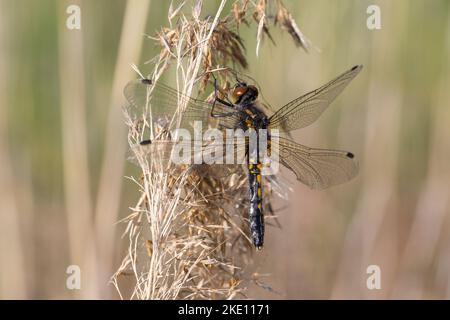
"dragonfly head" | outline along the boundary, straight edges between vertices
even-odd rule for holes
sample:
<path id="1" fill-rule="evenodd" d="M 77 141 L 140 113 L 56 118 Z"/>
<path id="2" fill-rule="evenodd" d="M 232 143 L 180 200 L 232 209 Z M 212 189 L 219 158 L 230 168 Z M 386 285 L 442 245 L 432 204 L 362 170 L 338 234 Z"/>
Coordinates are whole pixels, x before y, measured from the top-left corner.
<path id="1" fill-rule="evenodd" d="M 242 82 L 238 82 L 235 86 L 232 93 L 230 97 L 230 99 L 233 104 L 246 105 L 252 103 L 257 99 L 258 95 L 258 90 L 255 86 L 251 85 L 247 85 L 246 83 Z"/>

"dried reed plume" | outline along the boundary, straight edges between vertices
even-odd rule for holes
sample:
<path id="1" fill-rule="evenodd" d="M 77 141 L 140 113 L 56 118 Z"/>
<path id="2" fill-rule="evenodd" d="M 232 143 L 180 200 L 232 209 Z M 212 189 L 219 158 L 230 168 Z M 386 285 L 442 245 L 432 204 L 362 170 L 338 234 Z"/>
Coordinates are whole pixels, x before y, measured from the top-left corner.
<path id="1" fill-rule="evenodd" d="M 148 113 L 130 106 L 125 112 L 129 133 L 128 139 L 135 161 L 143 172 L 140 178 L 131 178 L 139 188 L 140 197 L 131 214 L 123 220 L 127 225 L 125 235 L 129 238 L 128 251 L 121 265 L 111 280 L 123 299 L 124 295 L 119 287 L 119 278 L 126 275 L 133 278 L 133 288 L 130 299 L 227 299 L 246 297 L 246 280 L 252 280 L 260 284 L 246 267 L 251 265 L 253 251 L 252 242 L 249 237 L 247 214 L 248 210 L 248 189 L 245 171 L 238 165 L 231 167 L 225 176 L 217 167 L 203 165 L 179 166 L 166 162 L 155 153 L 148 157 L 136 148 L 143 139 L 154 138 L 166 134 L 167 128 L 154 119 L 149 120 Z M 198 92 L 203 92 L 211 82 L 211 72 L 215 73 L 225 91 L 235 79 L 230 67 L 242 69 L 247 67 L 244 44 L 238 32 L 239 25 L 256 22 L 258 26 L 257 41 L 259 45 L 264 34 L 270 37 L 266 2 L 235 1 L 232 12 L 223 18 L 220 17 L 227 1 L 223 0 L 214 16 L 200 19 L 202 0 L 194 4 L 189 19 L 183 12 L 184 1 L 177 9 L 171 5 L 168 13 L 169 27 L 163 28 L 153 38 L 161 48 L 160 54 L 150 61 L 154 64 L 154 70 L 149 78 L 156 82 L 172 64 L 175 68 L 177 90 L 191 97 L 195 83 L 198 84 Z M 300 45 L 307 49 L 307 42 L 281 1 L 276 1 L 277 11 L 274 21 L 284 27 Z M 266 207 L 270 208 L 270 185 L 266 185 Z M 186 100 L 178 98 L 178 110 L 186 109 Z M 176 112 L 172 123 L 178 123 L 182 121 Z M 148 104 L 151 109 L 151 97 Z"/>

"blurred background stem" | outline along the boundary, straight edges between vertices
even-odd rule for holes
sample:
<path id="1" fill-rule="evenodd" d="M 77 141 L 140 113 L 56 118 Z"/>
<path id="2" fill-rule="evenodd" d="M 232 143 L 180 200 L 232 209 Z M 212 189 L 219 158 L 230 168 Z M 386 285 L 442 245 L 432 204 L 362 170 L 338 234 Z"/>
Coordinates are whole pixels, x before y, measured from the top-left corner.
<path id="1" fill-rule="evenodd" d="M 3 94 L 9 90 L 8 76 L 11 72 L 10 63 L 11 58 L 10 53 L 10 35 L 6 26 L 10 18 L 6 13 L 4 4 L 0 2 L 0 93 L 0 135 L 0 249 L 1 254 L 0 263 L 0 297 L 6 297 L 14 299 L 23 299 L 31 297 L 26 280 L 25 254 L 26 250 L 24 240 L 21 234 L 21 229 L 19 212 L 20 210 L 18 203 L 21 199 L 21 185 L 23 181 L 16 179 L 13 173 L 11 161 L 13 161 L 10 151 L 9 122 L 9 112 L 8 108 L 9 102 L 8 95 Z"/>
<path id="2" fill-rule="evenodd" d="M 65 209 L 67 216 L 67 225 L 70 253 L 72 264 L 79 265 L 82 271 L 84 291 L 74 291 L 74 293 L 83 293 L 78 298 L 99 298 L 96 245 L 93 221 L 93 206 L 91 196 L 91 185 L 88 161 L 86 99 L 85 66 L 85 55 L 83 39 L 83 31 L 71 30 L 63 27 L 59 27 L 59 62 L 61 99 L 62 133 L 64 180 Z M 61 1 L 59 10 L 60 26 L 66 25 L 66 8 L 72 4 L 80 6 L 80 2 Z"/>
<path id="3" fill-rule="evenodd" d="M 121 33 L 109 105 L 108 118 L 104 143 L 105 147 L 101 169 L 100 180 L 97 197 L 95 227 L 98 244 L 98 252 L 102 262 L 102 283 L 106 282 L 112 274 L 114 269 L 114 256 L 118 242 L 115 224 L 118 220 L 122 185 L 123 183 L 125 153 L 127 144 L 126 133 L 122 108 L 127 104 L 123 94 L 123 89 L 128 81 L 135 78 L 136 74 L 130 64 L 139 62 L 148 14 L 150 0 L 128 0 L 124 16 L 124 20 Z"/>

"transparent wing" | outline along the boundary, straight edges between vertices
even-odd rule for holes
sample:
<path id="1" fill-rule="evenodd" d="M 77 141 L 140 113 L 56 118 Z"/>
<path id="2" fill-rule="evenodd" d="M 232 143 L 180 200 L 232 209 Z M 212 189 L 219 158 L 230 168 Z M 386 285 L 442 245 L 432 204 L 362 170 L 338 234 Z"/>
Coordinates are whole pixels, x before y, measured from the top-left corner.
<path id="1" fill-rule="evenodd" d="M 165 165 L 171 162 L 176 165 L 211 165 L 214 171 L 225 173 L 230 172 L 237 165 L 244 164 L 246 160 L 245 155 L 246 146 L 245 142 L 239 143 L 236 141 L 216 142 L 197 142 L 190 140 L 183 141 L 163 140 L 155 140 L 153 141 L 145 141 L 132 147 L 128 159 L 131 162 L 138 165 L 144 159 L 150 160 L 151 157 Z"/>
<path id="2" fill-rule="evenodd" d="M 280 163 L 295 173 L 299 181 L 314 189 L 323 189 L 335 185 L 343 183 L 355 177 L 358 171 L 358 166 L 352 153 L 345 151 L 325 149 L 311 148 L 304 146 L 283 137 L 279 137 L 279 148 L 278 153 Z"/>
<path id="3" fill-rule="evenodd" d="M 192 98 L 183 94 L 174 89 L 160 83 L 155 83 L 147 79 L 141 79 L 130 81 L 126 86 L 124 90 L 124 94 L 129 103 L 132 114 L 138 118 L 144 114 L 147 117 L 151 117 L 153 121 L 164 119 L 171 121 L 173 117 L 177 112 L 181 112 L 181 119 L 180 127 L 187 128 L 191 128 L 194 120 L 202 122 L 204 130 L 210 124 L 225 128 L 233 128 L 237 125 L 239 118 L 234 115 L 217 119 L 215 124 L 214 118 L 210 117 L 211 109 L 214 103 Z M 217 101 L 215 104 L 215 113 L 230 113 L 231 109 Z M 175 123 L 169 129 L 176 128 Z M 183 106 L 182 110 L 178 109 L 178 106 Z"/>
<path id="4" fill-rule="evenodd" d="M 289 131 L 305 127 L 313 123 L 324 111 L 329 105 L 343 90 L 348 84 L 362 69 L 362 65 L 357 65 L 323 86 L 300 97 L 292 101 L 284 106 L 271 116 L 269 120 L 269 127 L 272 129 L 276 128 Z"/>

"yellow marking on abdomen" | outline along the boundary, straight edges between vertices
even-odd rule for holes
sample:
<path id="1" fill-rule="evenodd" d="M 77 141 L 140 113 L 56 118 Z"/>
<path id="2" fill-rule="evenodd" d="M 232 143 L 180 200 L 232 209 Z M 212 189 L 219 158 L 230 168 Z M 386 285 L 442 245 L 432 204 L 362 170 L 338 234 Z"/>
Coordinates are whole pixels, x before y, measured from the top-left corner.
<path id="1" fill-rule="evenodd" d="M 253 117 L 254 115 L 254 113 L 249 109 L 245 109 L 245 112 L 249 115 Z"/>

